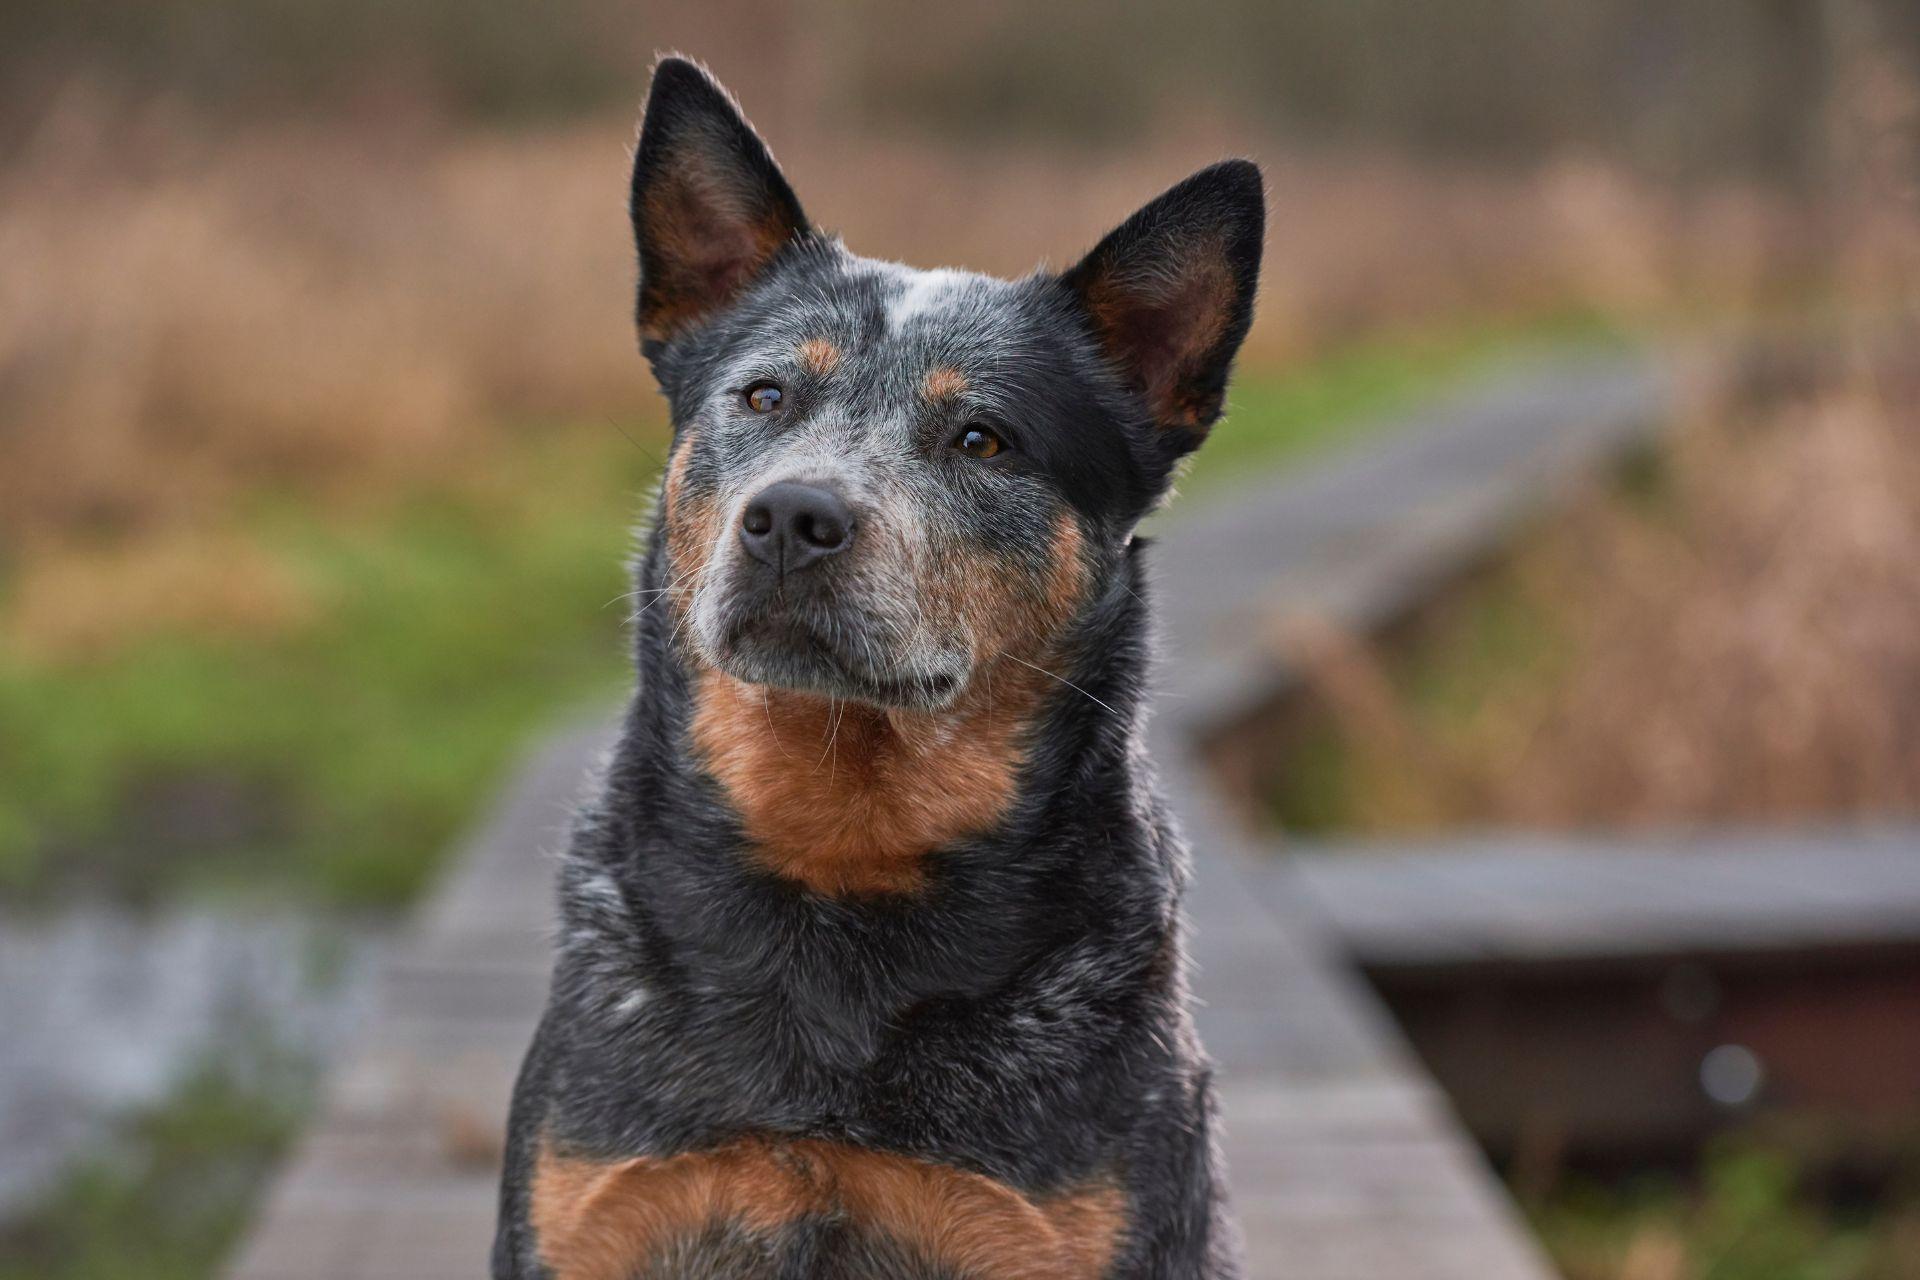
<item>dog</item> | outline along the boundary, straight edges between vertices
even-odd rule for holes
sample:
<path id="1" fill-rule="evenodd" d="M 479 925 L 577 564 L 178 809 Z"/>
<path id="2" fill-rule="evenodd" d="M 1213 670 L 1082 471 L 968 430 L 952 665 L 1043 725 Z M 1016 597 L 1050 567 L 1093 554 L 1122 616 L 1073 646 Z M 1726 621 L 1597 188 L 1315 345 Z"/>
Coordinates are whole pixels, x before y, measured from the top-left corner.
<path id="1" fill-rule="evenodd" d="M 811 224 L 769 151 L 724 89 L 696 64 L 673 56 L 655 67 L 631 178 L 641 348 L 671 405 L 673 442 L 635 578 L 642 606 L 632 636 L 638 682 L 617 742 L 575 824 L 560 872 L 561 926 L 550 996 L 514 1091 L 492 1271 L 497 1280 L 786 1280 L 1072 1280 L 1114 1277 L 1226 1280 L 1240 1270 L 1217 1151 L 1210 1070 L 1190 1019 L 1179 905 L 1188 862 L 1142 751 L 1150 645 L 1141 523 L 1220 415 L 1231 364 L 1250 323 L 1264 234 L 1263 178 L 1243 159 L 1205 168 L 1142 207 L 1069 270 L 1011 281 L 860 258 Z"/>

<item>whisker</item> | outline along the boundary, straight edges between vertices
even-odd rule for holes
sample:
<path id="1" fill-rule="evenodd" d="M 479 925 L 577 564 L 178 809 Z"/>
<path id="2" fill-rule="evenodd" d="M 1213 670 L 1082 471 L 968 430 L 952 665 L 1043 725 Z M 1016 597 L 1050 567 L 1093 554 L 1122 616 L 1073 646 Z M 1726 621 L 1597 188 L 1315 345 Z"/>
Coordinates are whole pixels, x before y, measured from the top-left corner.
<path id="1" fill-rule="evenodd" d="M 639 621 L 661 598 L 679 594 L 686 594 L 692 590 L 682 585 L 697 574 L 698 570 L 689 570 L 676 577 L 667 587 L 638 589 L 607 603 L 610 605 L 620 600 L 636 598 L 641 595 L 652 594 L 656 598 L 627 618 L 627 624 L 631 626 Z"/>
<path id="2" fill-rule="evenodd" d="M 771 712 L 770 693 L 768 687 L 762 684 L 763 707 L 769 728 L 769 733 L 777 748 L 785 758 L 792 759 L 791 755 L 786 749 L 777 732 Z"/>
<path id="3" fill-rule="evenodd" d="M 1035 664 L 1029 662 L 1003 649 L 1000 654 L 1051 678 L 1081 694 L 1097 705 L 1117 716 L 1120 714 L 1117 709 L 1066 678 Z"/>
<path id="4" fill-rule="evenodd" d="M 679 588 L 672 586 L 665 587 L 638 589 L 623 593 L 607 601 L 602 607 L 610 607 L 614 604 L 644 596 L 657 595 L 674 591 Z"/>
<path id="5" fill-rule="evenodd" d="M 679 619 L 667 640 L 667 647 L 671 649 L 676 647 L 680 636 L 688 625 L 691 619 L 690 613 L 684 613 Z"/>
<path id="6" fill-rule="evenodd" d="M 830 731 L 826 747 L 813 769 L 816 774 L 820 764 L 831 760 L 829 784 L 830 790 L 837 773 L 837 754 L 836 750 L 838 730 L 845 713 L 845 703 L 829 694 Z"/>
<path id="7" fill-rule="evenodd" d="M 628 625 L 632 625 L 638 622 L 650 610 L 659 603 L 660 599 L 655 599 L 629 616 L 627 620 Z M 664 596 L 689 594 L 684 590 L 678 588 L 662 594 Z"/>
<path id="8" fill-rule="evenodd" d="M 609 605 L 620 600 L 630 599 L 641 595 L 658 593 L 675 589 L 697 573 L 698 569 L 688 569 L 673 577 L 665 587 L 639 587 L 621 594 L 608 602 Z"/>
<path id="9" fill-rule="evenodd" d="M 626 626 L 632 627 L 637 624 L 644 618 L 651 606 L 648 606 L 628 616 L 625 621 Z"/>
<path id="10" fill-rule="evenodd" d="M 638 451 L 658 468 L 664 470 L 664 462 L 650 450 L 645 447 L 615 419 L 609 415 L 604 419 Z"/>

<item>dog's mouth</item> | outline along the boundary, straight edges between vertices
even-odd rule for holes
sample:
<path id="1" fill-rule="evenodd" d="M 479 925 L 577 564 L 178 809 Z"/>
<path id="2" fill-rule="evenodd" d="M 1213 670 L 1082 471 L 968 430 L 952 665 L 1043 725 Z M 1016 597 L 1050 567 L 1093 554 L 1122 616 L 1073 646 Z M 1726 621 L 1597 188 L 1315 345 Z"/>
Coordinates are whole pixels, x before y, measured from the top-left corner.
<path id="1" fill-rule="evenodd" d="M 964 687 L 966 672 L 960 661 L 936 661 L 923 667 L 897 661 L 863 629 L 832 620 L 817 620 L 786 610 L 758 610 L 738 616 L 727 627 L 713 657 L 720 668 L 736 678 L 749 683 L 855 700 L 881 707 L 939 710 L 952 704 Z"/>

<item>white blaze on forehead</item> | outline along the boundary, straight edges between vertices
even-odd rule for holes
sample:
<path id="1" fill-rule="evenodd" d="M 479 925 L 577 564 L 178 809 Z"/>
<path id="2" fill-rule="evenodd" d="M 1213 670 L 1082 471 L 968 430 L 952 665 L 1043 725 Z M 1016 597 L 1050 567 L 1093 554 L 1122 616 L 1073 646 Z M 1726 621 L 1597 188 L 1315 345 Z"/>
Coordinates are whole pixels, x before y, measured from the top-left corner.
<path id="1" fill-rule="evenodd" d="M 923 271 L 900 267 L 901 290 L 888 304 L 887 317 L 889 331 L 897 335 L 911 321 L 938 310 L 949 300 L 959 294 L 966 285 L 980 278 L 971 273 L 947 268 Z"/>

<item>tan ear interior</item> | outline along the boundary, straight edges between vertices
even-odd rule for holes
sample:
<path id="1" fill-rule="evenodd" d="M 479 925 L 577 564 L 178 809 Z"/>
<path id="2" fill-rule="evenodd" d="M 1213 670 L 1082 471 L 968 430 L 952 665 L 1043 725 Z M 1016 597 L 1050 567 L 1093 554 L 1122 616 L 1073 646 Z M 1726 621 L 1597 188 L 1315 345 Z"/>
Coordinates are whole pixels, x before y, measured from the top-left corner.
<path id="1" fill-rule="evenodd" d="M 765 267 L 798 231 L 774 201 L 760 206 L 698 158 L 667 164 L 645 191 L 642 213 L 645 239 L 642 247 L 643 290 L 640 320 L 643 337 L 663 339 L 728 302 L 750 279 Z"/>
<path id="2" fill-rule="evenodd" d="M 1204 236 L 1163 256 L 1171 270 L 1117 269 L 1097 277 L 1085 290 L 1086 303 L 1097 331 L 1117 364 L 1148 402 L 1157 423 L 1192 430 L 1208 424 L 1219 412 L 1220 392 L 1206 385 L 1204 374 L 1215 358 L 1237 304 L 1236 282 L 1221 239 Z"/>

